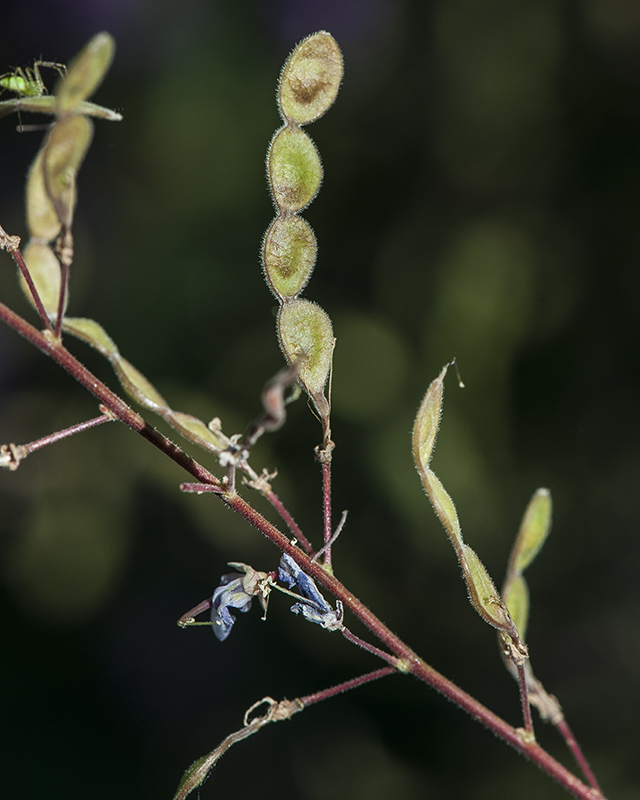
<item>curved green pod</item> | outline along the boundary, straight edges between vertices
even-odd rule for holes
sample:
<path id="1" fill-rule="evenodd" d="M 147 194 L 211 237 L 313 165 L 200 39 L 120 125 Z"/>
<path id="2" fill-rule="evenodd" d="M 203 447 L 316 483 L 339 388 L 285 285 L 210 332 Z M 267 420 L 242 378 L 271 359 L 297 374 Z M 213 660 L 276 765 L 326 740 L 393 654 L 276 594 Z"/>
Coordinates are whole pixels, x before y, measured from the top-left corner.
<path id="1" fill-rule="evenodd" d="M 327 419 L 329 412 L 329 404 L 324 395 L 324 389 L 330 372 L 334 343 L 332 326 L 328 314 L 317 304 L 307 300 L 297 299 L 282 304 L 278 316 L 278 333 L 280 345 L 288 363 L 298 365 L 298 380 L 313 402 L 322 418 Z"/>
<path id="2" fill-rule="evenodd" d="M 115 50 L 115 42 L 112 36 L 106 32 L 102 32 L 93 37 L 69 66 L 67 74 L 61 80 L 56 89 L 57 107 L 58 114 L 63 114 L 74 110 L 94 92 L 102 81 L 112 62 Z"/>

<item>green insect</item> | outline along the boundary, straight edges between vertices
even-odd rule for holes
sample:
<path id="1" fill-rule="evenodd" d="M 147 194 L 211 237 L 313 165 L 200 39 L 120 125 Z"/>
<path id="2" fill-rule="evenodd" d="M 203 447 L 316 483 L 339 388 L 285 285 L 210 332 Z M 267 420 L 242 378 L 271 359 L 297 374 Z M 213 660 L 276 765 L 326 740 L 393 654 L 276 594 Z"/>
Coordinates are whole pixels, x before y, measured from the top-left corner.
<path id="1" fill-rule="evenodd" d="M 66 66 L 58 63 L 39 60 L 34 62 L 33 67 L 16 68 L 13 72 L 6 73 L 0 77 L 0 95 L 3 91 L 10 91 L 21 97 L 42 97 L 48 93 L 40 72 L 40 67 L 55 69 L 62 78 L 66 72 Z"/>

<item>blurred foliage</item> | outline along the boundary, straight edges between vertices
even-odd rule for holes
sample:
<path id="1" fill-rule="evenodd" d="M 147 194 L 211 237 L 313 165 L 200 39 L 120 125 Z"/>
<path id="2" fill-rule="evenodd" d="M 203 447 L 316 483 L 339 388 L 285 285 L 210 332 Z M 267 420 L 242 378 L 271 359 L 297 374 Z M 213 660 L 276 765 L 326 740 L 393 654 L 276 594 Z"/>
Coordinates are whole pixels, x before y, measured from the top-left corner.
<path id="1" fill-rule="evenodd" d="M 640 128 L 640 13 L 634 0 L 434 0 L 333 0 L 97 2 L 10 0 L 0 27 L 2 70 L 44 58 L 66 63 L 96 31 L 109 30 L 118 42 L 114 64 L 94 100 L 125 115 L 122 123 L 97 122 L 94 140 L 79 175 L 69 314 L 95 318 L 172 405 L 240 433 L 258 413 L 261 387 L 282 365 L 275 332 L 275 303 L 260 273 L 260 243 L 273 214 L 265 179 L 264 155 L 278 118 L 274 92 L 281 65 L 295 43 L 314 30 L 329 29 L 343 49 L 347 71 L 335 108 L 312 128 L 326 174 L 320 195 L 305 214 L 318 238 L 318 261 L 306 293 L 329 311 L 337 338 L 334 375 L 334 510 L 350 514 L 334 554 L 335 573 L 432 664 L 515 724 L 520 716 L 515 686 L 500 664 L 493 637 L 468 606 L 451 549 L 424 495 L 410 455 L 410 430 L 422 396 L 445 362 L 457 356 L 467 389 L 449 388 L 433 467 L 455 500 L 467 541 L 499 581 L 525 505 L 536 486 L 549 486 L 554 498 L 554 532 L 527 577 L 532 599 L 528 640 L 538 676 L 556 696 L 610 798 L 637 795 L 640 701 L 637 579 L 640 459 L 638 351 Z M 252 611 L 222 645 L 206 630 L 180 631 L 174 620 L 213 590 L 230 559 L 273 570 L 279 554 L 212 498 L 180 495 L 181 471 L 119 425 L 106 425 L 29 457 L 16 474 L 0 474 L 2 573 L 2 788 L 9 797 L 169 798 L 186 766 L 238 727 L 243 711 L 263 695 L 295 697 L 372 668 L 370 657 L 296 619 L 274 601 L 266 624 Z M 203 799 L 239 791 L 312 800 L 320 796 L 469 798 L 562 798 L 566 794 L 474 723 L 414 681 L 393 677 L 311 710 L 230 752 L 202 791 Z M 4 328 L 0 330 L 0 441 L 26 442 L 95 414 L 95 404 L 60 371 Z M 286 428 L 260 441 L 253 466 L 281 469 L 275 486 L 309 537 L 318 542 L 322 525 L 319 470 L 311 455 L 321 429 L 301 400 L 290 407 Z M 15 118 L 0 124 L 0 223 L 11 233 L 24 234 L 24 180 L 41 135 L 14 132 Z M 2 301 L 30 316 L 6 255 L 0 275 Z M 71 348 L 114 387 L 110 366 L 79 342 Z M 540 741 L 565 759 L 553 731 L 537 723 Z"/>

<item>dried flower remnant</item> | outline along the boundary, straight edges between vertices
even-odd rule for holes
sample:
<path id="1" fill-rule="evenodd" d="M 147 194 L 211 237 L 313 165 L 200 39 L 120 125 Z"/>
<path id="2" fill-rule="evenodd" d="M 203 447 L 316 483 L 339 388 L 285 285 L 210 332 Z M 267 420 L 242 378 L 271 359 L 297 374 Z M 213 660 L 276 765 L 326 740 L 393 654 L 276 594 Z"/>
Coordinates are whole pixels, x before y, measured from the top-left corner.
<path id="1" fill-rule="evenodd" d="M 274 585 L 273 575 L 255 570 L 249 565 L 239 562 L 229 562 L 229 566 L 236 568 L 242 574 L 230 573 L 221 576 L 220 583 L 210 599 L 205 600 L 187 612 L 176 623 L 183 628 L 200 625 L 211 625 L 214 633 L 220 641 L 224 641 L 229 635 L 236 620 L 228 609 L 236 609 L 242 613 L 246 613 L 250 609 L 253 599 L 257 597 L 264 611 L 265 617 L 270 592 Z M 195 617 L 211 608 L 211 622 L 196 622 Z"/>
<path id="2" fill-rule="evenodd" d="M 306 620 L 320 625 L 330 631 L 339 630 L 343 628 L 342 620 L 343 614 L 342 606 L 339 601 L 335 610 L 329 605 L 317 588 L 314 580 L 302 570 L 291 557 L 284 553 L 281 559 L 278 571 L 278 575 L 281 581 L 288 584 L 290 589 L 297 588 L 301 595 L 300 602 L 295 603 L 290 609 L 293 613 L 302 615 Z"/>

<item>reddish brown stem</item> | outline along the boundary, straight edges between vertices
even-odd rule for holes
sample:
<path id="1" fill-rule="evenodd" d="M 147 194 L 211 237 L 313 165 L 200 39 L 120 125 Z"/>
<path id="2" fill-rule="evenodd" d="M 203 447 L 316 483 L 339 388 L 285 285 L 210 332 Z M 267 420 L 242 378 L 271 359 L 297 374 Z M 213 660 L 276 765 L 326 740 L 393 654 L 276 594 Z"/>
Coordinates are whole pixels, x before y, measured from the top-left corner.
<path id="1" fill-rule="evenodd" d="M 321 463 L 322 471 L 323 499 L 324 545 L 325 549 L 324 556 L 324 566 L 331 572 L 332 566 L 331 539 L 332 535 L 331 514 L 331 462 L 328 460 Z"/>
<path id="2" fill-rule="evenodd" d="M 556 723 L 556 727 L 564 738 L 566 743 L 573 755 L 580 768 L 590 785 L 596 790 L 602 794 L 602 791 L 596 778 L 578 743 L 575 739 L 572 732 L 564 718 Z"/>
<path id="3" fill-rule="evenodd" d="M 354 634 L 347 628 L 342 628 L 341 631 L 344 637 L 349 641 L 374 655 L 375 655 L 391 664 L 395 665 L 396 670 L 398 665 L 398 659 L 382 650 L 361 639 Z"/>
<path id="4" fill-rule="evenodd" d="M 315 556 L 315 551 L 310 542 L 301 530 L 278 496 L 272 490 L 268 490 L 264 495 L 276 510 L 291 532 L 301 545 L 307 554 L 311 557 Z"/>
<path id="5" fill-rule="evenodd" d="M 286 536 L 255 510 L 238 494 L 225 492 L 218 479 L 158 432 L 101 382 L 49 334 L 37 330 L 5 305 L 0 302 L 0 318 L 18 333 L 59 364 L 113 413 L 115 417 L 148 440 L 199 481 L 219 488 L 218 496 L 297 563 L 302 569 L 349 609 L 387 648 L 403 662 L 401 669 L 410 672 L 449 699 L 542 769 L 579 800 L 602 800 L 603 796 L 597 789 L 586 785 L 570 772 L 535 742 L 528 741 L 514 728 L 426 663 L 375 616 L 369 609 L 322 566 L 314 562 L 301 550 L 292 544 Z"/>
<path id="6" fill-rule="evenodd" d="M 46 329 L 53 332 L 53 328 L 34 283 L 20 250 L 14 249 L 11 254 L 21 273 L 28 287 L 39 315 Z"/>
<path id="7" fill-rule="evenodd" d="M 518 664 L 517 666 L 520 697 L 523 715 L 524 727 L 527 732 L 533 735 L 533 726 L 530 703 L 529 702 L 527 685 L 526 680 L 526 676 L 524 664 Z"/>
<path id="8" fill-rule="evenodd" d="M 65 263 L 62 263 L 61 268 L 61 282 L 56 321 L 55 330 L 54 334 L 56 339 L 61 339 L 61 332 L 68 292 L 69 274 L 69 265 Z"/>
<path id="9" fill-rule="evenodd" d="M 120 421 L 141 435 L 202 483 L 220 486 L 220 480 L 145 421 L 144 418 L 132 410 L 125 402 L 98 379 L 59 342 L 55 340 L 52 333 L 39 331 L 2 303 L 0 303 L 0 319 L 44 353 L 55 361 L 92 394 Z"/>
<path id="10" fill-rule="evenodd" d="M 384 667 L 379 669 L 329 688 L 297 699 L 306 707 L 313 704 L 332 697 L 349 690 L 356 688 L 374 680 L 396 673 L 398 671 L 393 667 Z"/>
<path id="11" fill-rule="evenodd" d="M 57 442 L 63 439 L 92 428 L 109 421 L 113 421 L 114 417 L 109 413 L 104 412 L 99 416 L 45 436 L 26 444 L 17 446 L 22 458 L 44 447 Z"/>
<path id="12" fill-rule="evenodd" d="M 534 763 L 580 800 L 602 800 L 602 794 L 591 787 L 587 786 L 535 742 L 528 741 L 513 727 L 425 662 L 376 617 L 368 608 L 320 565 L 312 561 L 298 548 L 292 545 L 286 537 L 237 494 L 232 496 L 220 494 L 221 499 L 294 560 L 301 568 L 348 608 L 393 653 L 402 660 L 404 669 L 428 684 L 484 725 Z"/>

